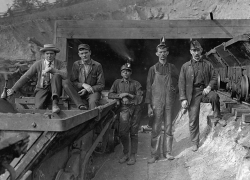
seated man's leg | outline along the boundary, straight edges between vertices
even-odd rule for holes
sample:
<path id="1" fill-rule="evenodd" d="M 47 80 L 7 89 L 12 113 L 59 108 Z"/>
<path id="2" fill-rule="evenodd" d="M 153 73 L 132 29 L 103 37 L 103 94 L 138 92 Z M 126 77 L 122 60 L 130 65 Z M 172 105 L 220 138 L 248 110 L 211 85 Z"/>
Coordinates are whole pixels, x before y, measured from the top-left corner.
<path id="1" fill-rule="evenodd" d="M 62 82 L 64 90 L 65 90 L 68 95 L 76 105 L 79 109 L 81 106 L 85 106 L 86 108 L 87 102 L 86 100 L 82 100 L 79 94 L 78 95 L 78 91 L 82 90 L 74 86 L 73 85 L 71 81 L 67 79 L 68 80 L 63 80 Z"/>
<path id="2" fill-rule="evenodd" d="M 99 105 L 100 104 L 98 104 L 101 97 L 101 93 L 100 92 L 96 92 L 94 93 L 89 95 L 88 98 L 89 105 L 89 109 L 93 109 Z"/>
<path id="3" fill-rule="evenodd" d="M 51 85 L 52 101 L 52 112 L 54 113 L 58 113 L 60 110 L 59 106 L 58 108 L 59 97 L 61 96 L 62 92 L 62 78 L 59 74 L 55 74 L 55 76 L 54 74 L 51 80 Z"/>
<path id="4" fill-rule="evenodd" d="M 46 86 L 48 87 L 42 88 L 44 89 L 40 88 L 35 91 L 35 108 L 38 109 L 44 109 L 48 106 L 47 105 L 51 98 L 51 93 L 50 86 Z"/>

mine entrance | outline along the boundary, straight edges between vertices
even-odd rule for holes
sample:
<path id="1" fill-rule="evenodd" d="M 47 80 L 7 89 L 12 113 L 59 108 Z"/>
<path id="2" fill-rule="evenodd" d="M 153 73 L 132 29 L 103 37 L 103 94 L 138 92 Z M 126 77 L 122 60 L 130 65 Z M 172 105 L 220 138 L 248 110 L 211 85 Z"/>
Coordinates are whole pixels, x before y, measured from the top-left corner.
<path id="1" fill-rule="evenodd" d="M 137 80 L 141 83 L 144 89 L 146 89 L 146 83 L 147 75 L 149 68 L 157 62 L 158 62 L 158 58 L 155 53 L 156 53 L 156 47 L 160 41 L 159 39 L 93 39 L 68 39 L 67 44 L 68 63 L 67 64 L 68 72 L 71 72 L 72 65 L 75 61 L 80 59 L 78 55 L 78 51 L 77 49 L 78 45 L 82 43 L 89 44 L 91 48 L 92 54 L 92 58 L 102 64 L 105 76 L 106 82 L 106 89 L 110 88 L 115 79 L 121 78 L 120 73 L 120 67 L 125 63 L 129 61 L 132 65 L 133 71 L 132 77 Z M 188 39 L 167 39 L 166 43 L 170 48 L 170 53 L 168 57 L 169 62 L 173 64 L 180 70 L 182 64 L 189 60 L 190 60 L 189 44 L 190 40 Z M 205 52 L 209 51 L 212 48 L 228 40 L 229 39 L 198 39 L 201 43 Z"/>

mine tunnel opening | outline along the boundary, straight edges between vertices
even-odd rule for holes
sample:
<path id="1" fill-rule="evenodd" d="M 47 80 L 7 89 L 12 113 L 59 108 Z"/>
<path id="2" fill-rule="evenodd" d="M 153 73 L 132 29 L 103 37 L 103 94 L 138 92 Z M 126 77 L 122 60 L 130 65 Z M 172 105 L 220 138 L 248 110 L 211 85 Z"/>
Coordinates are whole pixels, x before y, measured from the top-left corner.
<path id="1" fill-rule="evenodd" d="M 105 89 L 108 90 L 112 85 L 115 79 L 121 78 L 120 71 L 120 67 L 127 62 L 131 58 L 132 59 L 131 63 L 133 72 L 132 77 L 137 80 L 141 83 L 144 90 L 146 89 L 146 83 L 147 75 L 149 68 L 153 65 L 158 62 L 158 58 L 155 53 L 156 53 L 156 47 L 159 43 L 159 39 L 67 39 L 67 46 L 68 58 L 67 66 L 69 74 L 71 73 L 71 69 L 74 62 L 79 59 L 77 47 L 82 43 L 90 45 L 92 53 L 91 58 L 97 61 L 102 64 L 105 77 Z M 189 51 L 189 47 L 190 39 L 166 39 L 166 45 L 169 46 L 169 50 L 168 61 L 176 66 L 180 71 L 182 64 L 190 60 L 191 56 Z M 230 39 L 197 39 L 201 44 L 203 48 L 203 54 L 204 54 L 220 44 L 229 40 Z"/>

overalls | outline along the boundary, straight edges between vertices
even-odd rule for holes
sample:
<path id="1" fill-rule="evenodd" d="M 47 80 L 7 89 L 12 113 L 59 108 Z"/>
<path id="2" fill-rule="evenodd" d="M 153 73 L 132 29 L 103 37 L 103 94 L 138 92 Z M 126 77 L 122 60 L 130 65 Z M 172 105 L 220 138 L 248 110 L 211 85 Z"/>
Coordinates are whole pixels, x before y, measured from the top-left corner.
<path id="1" fill-rule="evenodd" d="M 171 68 L 169 63 L 167 63 L 169 71 L 166 75 L 162 75 L 156 70 L 156 66 L 154 66 L 155 74 L 154 82 L 153 83 L 151 89 L 152 87 L 152 103 L 154 114 L 154 120 L 152 128 L 151 143 L 151 153 L 153 157 L 159 157 L 160 155 L 161 137 L 162 125 L 162 121 L 164 122 L 164 126 L 163 147 L 163 152 L 164 154 L 168 153 L 171 154 L 172 150 L 173 135 L 172 134 L 172 121 L 173 112 L 172 108 L 175 101 L 176 92 L 172 87 L 171 89 L 172 84 L 171 73 Z"/>

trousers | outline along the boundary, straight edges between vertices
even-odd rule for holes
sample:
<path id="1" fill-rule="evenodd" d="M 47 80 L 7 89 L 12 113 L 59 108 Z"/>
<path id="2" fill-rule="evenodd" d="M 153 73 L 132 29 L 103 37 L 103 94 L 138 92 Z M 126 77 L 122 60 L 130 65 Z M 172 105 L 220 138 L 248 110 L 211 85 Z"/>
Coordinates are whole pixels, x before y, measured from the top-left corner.
<path id="1" fill-rule="evenodd" d="M 206 96 L 202 95 L 203 89 L 198 88 L 194 88 L 193 91 L 192 99 L 188 109 L 189 115 L 189 122 L 190 138 L 193 144 L 199 144 L 199 139 L 200 141 L 199 135 L 200 137 L 199 128 L 199 122 L 200 104 L 201 102 L 206 103 L 211 103 L 214 113 L 213 114 L 214 118 L 221 118 L 220 107 L 220 99 L 217 93 L 213 91 L 210 91 Z"/>
<path id="2" fill-rule="evenodd" d="M 124 154 L 128 154 L 129 152 L 129 141 L 131 141 L 131 153 L 133 154 L 137 153 L 138 147 L 138 130 L 140 122 L 141 113 L 141 109 L 140 105 L 122 105 L 120 110 L 119 127 L 119 134 L 121 142 L 123 146 L 123 152 Z"/>

